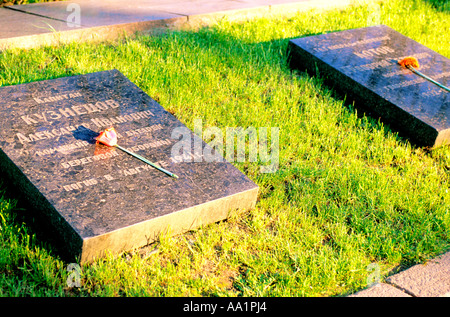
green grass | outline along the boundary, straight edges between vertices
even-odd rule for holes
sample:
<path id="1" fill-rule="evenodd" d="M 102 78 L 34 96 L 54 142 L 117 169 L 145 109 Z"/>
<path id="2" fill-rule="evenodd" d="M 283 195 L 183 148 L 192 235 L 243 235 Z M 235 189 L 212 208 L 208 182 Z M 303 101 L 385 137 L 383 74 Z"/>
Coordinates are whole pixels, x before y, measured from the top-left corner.
<path id="1" fill-rule="evenodd" d="M 21 5 L 35 3 L 49 2 L 60 1 L 66 1 L 64 0 L 0 0 L 0 7 L 7 5 Z"/>
<path id="2" fill-rule="evenodd" d="M 235 214 L 226 221 L 209 225 L 176 237 L 165 235 L 146 249 L 127 252 L 117 257 L 108 257 L 82 267 L 81 287 L 68 288 L 67 263 L 58 258 L 51 245 L 45 244 L 30 227 L 22 209 L 17 207 L 7 186 L 0 202 L 0 296 L 343 296 L 366 287 L 371 272 L 366 267 L 373 262 L 379 265 L 382 278 L 450 249 L 450 199 L 449 188 L 450 148 L 444 147 L 433 150 L 417 148 L 374 118 L 364 116 L 322 85 L 321 78 L 313 78 L 298 72 L 291 73 L 287 65 L 286 47 L 290 38 L 366 26 L 372 7 L 363 6 L 340 11 L 301 13 L 292 18 L 268 17 L 235 24 L 225 20 L 214 26 L 195 31 L 175 31 L 155 37 L 140 37 L 95 45 L 78 43 L 30 50 L 10 50 L 0 54 L 0 85 L 8 85 L 116 68 L 192 129 L 194 119 L 202 118 L 204 127 L 217 126 L 225 131 L 226 127 L 280 127 L 280 168 L 276 174 L 260 174 L 258 163 L 233 163 L 261 187 L 257 207 L 247 213 Z M 445 56 L 450 57 L 449 36 L 444 30 L 450 29 L 449 13 L 442 1 L 414 1 L 392 0 L 381 5 L 381 22 L 418 41 Z"/>

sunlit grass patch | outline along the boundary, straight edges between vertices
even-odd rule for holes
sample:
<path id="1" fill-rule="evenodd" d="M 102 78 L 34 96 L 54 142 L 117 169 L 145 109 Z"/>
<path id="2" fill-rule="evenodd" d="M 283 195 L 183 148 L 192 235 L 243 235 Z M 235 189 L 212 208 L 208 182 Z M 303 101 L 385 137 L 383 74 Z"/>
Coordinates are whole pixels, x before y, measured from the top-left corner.
<path id="1" fill-rule="evenodd" d="M 233 214 L 228 220 L 206 226 L 177 237 L 165 235 L 147 249 L 135 250 L 81 266 L 80 287 L 69 287 L 67 281 L 73 272 L 67 271 L 68 264 L 58 258 L 56 252 L 39 240 L 28 226 L 16 217 L 21 212 L 9 198 L 7 190 L 0 204 L 0 296 L 343 296 L 366 286 L 371 262 L 379 266 L 382 277 L 448 250 L 450 234 L 450 207 L 449 182 L 450 152 L 448 146 L 432 150 L 417 148 L 375 118 L 360 113 L 322 84 L 322 80 L 288 69 L 287 42 L 291 38 L 366 26 L 372 8 L 363 6 L 330 12 L 304 12 L 290 18 L 270 17 L 239 23 L 224 20 L 214 26 L 196 31 L 173 31 L 154 37 L 142 36 L 92 45 L 80 43 L 26 50 L 10 50 L 0 54 L 0 85 L 9 85 L 116 68 L 193 130 L 195 119 L 201 119 L 204 128 L 215 126 L 225 132 L 227 127 L 278 127 L 280 131 L 279 149 L 280 159 L 278 172 L 270 174 L 260 174 L 258 162 L 232 162 L 261 187 L 257 206 L 251 211 Z M 445 56 L 450 57 L 448 45 L 449 13 L 429 1 L 399 1 L 386 1 L 379 6 L 381 22 L 418 41 Z"/>

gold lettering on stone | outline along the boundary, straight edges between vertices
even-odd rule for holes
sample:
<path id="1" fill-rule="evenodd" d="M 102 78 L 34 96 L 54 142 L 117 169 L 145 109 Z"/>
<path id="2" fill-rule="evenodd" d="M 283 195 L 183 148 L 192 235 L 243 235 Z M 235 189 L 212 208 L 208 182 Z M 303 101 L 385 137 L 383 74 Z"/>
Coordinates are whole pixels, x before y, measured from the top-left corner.
<path id="1" fill-rule="evenodd" d="M 52 154 L 56 152 L 64 154 L 66 154 L 80 148 L 85 147 L 90 145 L 90 143 L 86 141 L 80 141 L 72 143 L 55 147 L 53 147 L 41 150 L 37 150 L 35 153 L 39 156 L 43 156 Z"/>
<path id="2" fill-rule="evenodd" d="M 111 152 L 103 153 L 98 155 L 86 157 L 69 161 L 65 162 L 62 162 L 61 164 L 63 168 L 70 168 L 70 167 L 83 165 L 101 160 L 103 160 L 118 156 L 118 154 L 115 150 Z"/>
<path id="3" fill-rule="evenodd" d="M 52 111 L 52 110 L 21 116 L 21 118 L 27 125 L 31 125 L 38 124 L 44 122 L 49 122 L 49 120 L 57 120 L 63 118 L 75 117 L 94 112 L 106 111 L 106 110 L 118 108 L 121 105 L 115 100 L 111 99 L 104 101 L 99 101 L 94 104 L 91 103 L 78 105 L 70 107 L 60 108 L 56 111 Z M 55 100 L 47 100 L 40 103 L 52 101 L 57 101 Z M 59 100 L 67 95 L 61 95 Z M 52 97 L 54 99 L 57 97 Z M 37 98 L 33 98 L 36 100 Z"/>
<path id="4" fill-rule="evenodd" d="M 361 58 L 371 58 L 375 56 L 379 56 L 384 55 L 395 52 L 395 50 L 387 46 L 381 46 L 381 47 L 370 49 L 359 52 L 354 52 L 354 54 Z"/>
<path id="5" fill-rule="evenodd" d="M 77 126 L 69 126 L 56 129 L 40 131 L 41 132 L 32 133 L 25 135 L 22 133 L 17 133 L 16 135 L 20 143 L 23 144 L 36 141 L 55 138 L 62 135 L 70 134 L 77 129 L 80 125 L 75 125 Z"/>
<path id="6" fill-rule="evenodd" d="M 53 96 L 43 97 L 36 98 L 38 97 L 33 97 L 34 100 L 39 104 L 45 103 L 58 101 L 63 100 L 70 99 L 78 97 L 82 97 L 82 94 L 79 92 L 74 92 L 76 93 L 64 94 L 57 95 Z"/>
<path id="7" fill-rule="evenodd" d="M 92 178 L 90 179 L 74 183 L 68 185 L 64 185 L 63 187 L 65 191 L 69 191 L 82 189 L 82 188 L 98 184 L 98 181 L 94 178 Z"/>

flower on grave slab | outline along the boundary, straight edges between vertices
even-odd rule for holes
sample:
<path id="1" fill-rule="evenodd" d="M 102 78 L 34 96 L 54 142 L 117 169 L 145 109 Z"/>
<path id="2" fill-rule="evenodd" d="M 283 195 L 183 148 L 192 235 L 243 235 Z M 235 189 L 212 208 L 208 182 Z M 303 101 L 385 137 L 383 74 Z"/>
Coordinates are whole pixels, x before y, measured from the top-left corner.
<path id="1" fill-rule="evenodd" d="M 420 66 L 418 60 L 414 57 L 408 57 L 404 58 L 398 62 L 400 66 L 407 68 L 409 66 L 411 66 L 415 68 L 419 68 Z"/>
<path id="2" fill-rule="evenodd" d="M 117 134 L 114 128 L 112 127 L 101 132 L 100 134 L 97 138 L 96 141 L 112 147 L 117 145 Z"/>
<path id="3" fill-rule="evenodd" d="M 178 178 L 179 177 L 175 174 L 168 171 L 152 162 L 149 161 L 145 158 L 126 149 L 122 147 L 117 144 L 118 140 L 117 139 L 118 137 L 116 132 L 114 128 L 112 127 L 101 132 L 99 136 L 96 138 L 97 142 L 98 143 L 102 143 L 108 146 L 112 147 L 116 147 L 121 150 L 134 157 L 144 162 L 161 171 L 174 178 Z"/>
<path id="4" fill-rule="evenodd" d="M 418 60 L 414 57 L 406 57 L 398 62 L 399 65 L 408 69 L 419 76 L 433 83 L 448 92 L 450 92 L 450 88 L 436 81 L 418 70 L 416 69 L 420 67 Z"/>

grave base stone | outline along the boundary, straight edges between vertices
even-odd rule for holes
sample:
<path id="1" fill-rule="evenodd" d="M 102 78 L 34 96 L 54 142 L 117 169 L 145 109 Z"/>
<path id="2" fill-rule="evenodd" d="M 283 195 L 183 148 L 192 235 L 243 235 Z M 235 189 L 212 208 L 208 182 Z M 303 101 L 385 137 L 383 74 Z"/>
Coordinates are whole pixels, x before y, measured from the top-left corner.
<path id="1" fill-rule="evenodd" d="M 448 87 L 450 83 L 450 60 L 417 42 L 384 25 L 369 27 L 293 39 L 289 41 L 290 66 L 295 69 L 322 76 L 327 84 L 346 97 L 348 101 L 378 117 L 418 145 L 432 147 L 450 143 L 450 93 L 398 64 L 398 61 L 408 56 L 415 56 L 421 65 L 419 71 Z"/>
<path id="2" fill-rule="evenodd" d="M 48 223 L 69 254 L 82 263 L 104 256 L 108 252 L 115 253 L 150 244 L 163 232 L 168 230 L 170 234 L 178 234 L 203 225 L 226 219 L 233 210 L 251 209 L 255 204 L 259 187 L 231 164 L 223 160 L 209 161 L 193 147 L 201 143 L 202 150 L 208 146 L 179 121 L 118 71 L 112 70 L 89 74 L 35 82 L 0 88 L 0 169 L 19 192 Z M 146 158 L 177 175 L 179 179 L 173 178 L 118 149 L 96 143 L 95 138 L 101 131 L 113 125 L 119 135 L 119 145 Z M 174 147 L 181 150 L 173 154 Z"/>

